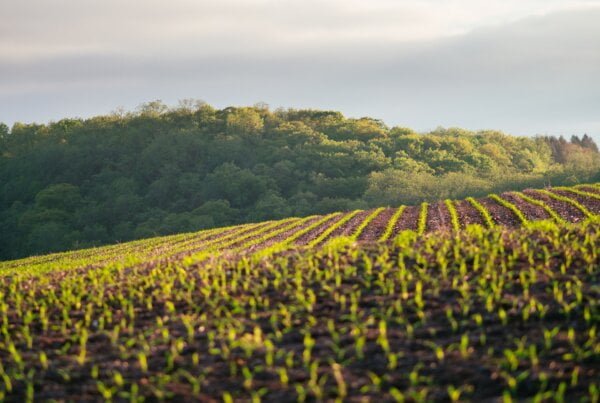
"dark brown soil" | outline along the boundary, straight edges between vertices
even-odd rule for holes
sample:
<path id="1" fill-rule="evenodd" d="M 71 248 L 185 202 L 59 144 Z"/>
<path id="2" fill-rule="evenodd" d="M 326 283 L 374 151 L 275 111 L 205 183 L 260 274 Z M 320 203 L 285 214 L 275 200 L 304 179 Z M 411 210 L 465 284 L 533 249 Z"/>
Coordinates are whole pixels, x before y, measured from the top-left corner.
<path id="1" fill-rule="evenodd" d="M 584 206 L 588 208 L 591 212 L 596 214 L 600 214 L 600 200 L 596 199 L 596 198 L 584 196 L 566 191 L 561 190 L 551 189 L 551 191 L 559 195 L 567 197 L 571 199 L 575 200 Z"/>
<path id="2" fill-rule="evenodd" d="M 254 251 L 254 250 L 266 248 L 274 244 L 282 241 L 289 237 L 295 233 L 309 226 L 315 222 L 322 218 L 322 216 L 317 216 L 305 222 L 298 226 L 281 233 L 276 236 L 269 239 L 264 242 L 257 244 L 252 245 L 248 247 L 247 251 L 250 252 Z"/>
<path id="3" fill-rule="evenodd" d="M 474 224 L 485 225 L 485 221 L 479 212 L 468 201 L 464 200 L 454 202 L 457 212 L 461 228 L 465 228 L 467 225 Z"/>
<path id="4" fill-rule="evenodd" d="M 339 214 L 334 216 L 314 229 L 303 235 L 294 242 L 295 245 L 305 245 L 309 243 L 316 238 L 323 232 L 332 225 L 333 225 L 337 222 L 344 217 L 345 214 Z"/>
<path id="5" fill-rule="evenodd" d="M 242 232 L 238 233 L 239 229 L 235 227 L 225 231 L 212 234 L 206 237 L 199 236 L 200 239 L 189 239 L 173 244 L 169 244 L 158 248 L 154 255 L 158 255 L 164 252 L 168 252 L 169 249 L 176 250 L 182 247 L 186 248 L 186 254 L 190 251 L 195 251 L 200 250 L 205 243 L 218 239 L 223 239 L 235 234 L 243 235 L 243 234 L 262 227 L 264 225 L 256 226 L 251 226 L 251 225 Z"/>
<path id="6" fill-rule="evenodd" d="M 521 225 L 521 222 L 517 216 L 509 209 L 501 205 L 495 201 L 489 198 L 483 198 L 478 200 L 480 204 L 484 206 L 489 212 L 493 219 L 495 223 L 508 227 L 517 227 Z"/>
<path id="7" fill-rule="evenodd" d="M 397 209 L 387 208 L 381 212 L 376 216 L 362 232 L 359 237 L 359 241 L 374 241 L 380 238 L 386 228 L 389 221 Z"/>
<path id="8" fill-rule="evenodd" d="M 529 189 L 522 192 L 535 199 L 542 201 L 555 211 L 565 220 L 571 222 L 578 222 L 585 218 L 584 214 L 578 209 L 568 203 L 557 200 L 538 192 L 539 191 Z"/>
<path id="9" fill-rule="evenodd" d="M 326 239 L 332 239 L 339 236 L 351 236 L 356 228 L 363 222 L 365 218 L 373 212 L 373 210 L 366 210 L 368 211 L 363 211 L 357 214 L 348 221 L 338 228 L 333 231 Z"/>
<path id="10" fill-rule="evenodd" d="M 429 206 L 427 218 L 427 222 L 426 231 L 448 231 L 452 229 L 451 218 L 450 214 L 444 202 L 436 202 L 438 203 L 430 204 Z"/>
<path id="11" fill-rule="evenodd" d="M 577 189 L 584 191 L 591 193 L 600 194 L 600 187 L 591 186 L 591 185 L 589 186 L 582 186 Z"/>
<path id="12" fill-rule="evenodd" d="M 502 193 L 501 197 L 510 202 L 514 204 L 523 214 L 528 220 L 542 220 L 551 218 L 549 214 L 541 207 L 530 203 L 522 199 L 518 195 L 511 193 Z"/>
<path id="13" fill-rule="evenodd" d="M 160 401 L 220 401 L 226 391 L 237 401 L 250 401 L 249 389 L 255 391 L 265 388 L 264 401 L 299 401 L 296 384 L 308 389 L 310 370 L 301 364 L 306 329 L 314 339 L 311 362 L 319 362 L 316 373 L 323 382 L 323 402 L 335 399 L 337 386 L 331 363 L 339 362 L 350 401 L 391 401 L 390 387 L 406 392 L 427 390 L 427 401 L 448 401 L 447 391 L 450 385 L 467 387 L 461 400 L 498 402 L 509 387 L 505 373 L 512 378 L 524 375 L 513 392 L 515 401 L 530 401 L 538 390 L 556 391 L 561 383 L 568 385 L 564 401 L 583 401 L 598 378 L 598 364 L 588 336 L 596 318 L 586 319 L 582 307 L 598 299 L 597 272 L 589 271 L 587 262 L 597 266 L 599 259 L 588 260 L 598 245 L 586 243 L 587 236 L 599 232 L 592 227 L 588 232 L 572 230 L 562 233 L 560 239 L 538 232 L 527 233 L 528 237 L 501 237 L 502 251 L 493 258 L 492 267 L 508 266 L 511 270 L 498 272 L 507 286 L 499 288 L 500 299 L 491 312 L 486 307 L 486 295 L 495 295 L 483 286 L 491 279 L 466 258 L 467 275 L 457 268 L 449 269 L 449 279 L 441 280 L 437 251 L 445 249 L 447 240 L 440 237 L 433 246 L 414 243 L 411 255 L 405 250 L 364 244 L 362 249 L 371 262 L 384 257 L 381 283 L 365 270 L 363 255 L 348 253 L 311 257 L 311 269 L 299 270 L 303 285 L 317 296 L 309 311 L 299 304 L 295 276 L 283 275 L 281 285 L 275 285 L 274 274 L 305 267 L 307 258 L 296 253 L 257 263 L 248 276 L 239 276 L 238 261 L 222 262 L 219 271 L 207 276 L 194 265 L 182 269 L 176 282 L 173 275 L 152 277 L 155 271 L 162 273 L 171 270 L 170 262 L 152 262 L 120 272 L 104 286 L 89 289 L 90 301 L 109 301 L 114 320 L 106 323 L 103 331 L 90 325 L 86 363 L 78 366 L 74 361 L 78 346 L 72 344 L 78 334 L 75 328 L 61 331 L 61 307 L 69 307 L 60 297 L 73 298 L 73 282 L 65 282 L 65 276 L 80 275 L 72 271 L 49 274 L 40 284 L 36 279 L 30 282 L 35 297 L 28 297 L 27 285 L 16 283 L 17 295 L 24 295 L 21 309 L 34 310 L 39 301 L 49 301 L 49 289 L 61 305 L 48 307 L 50 326 L 44 333 L 36 317 L 30 327 L 35 333 L 33 348 L 26 348 L 22 339 L 13 338 L 33 379 L 37 400 L 100 401 L 99 382 L 113 387 L 115 374 L 122 375 L 126 385 L 114 399 L 122 402 L 134 382 L 147 401 L 158 401 L 157 391 L 173 393 Z M 234 344 L 218 337 L 222 324 L 234 324 L 241 341 L 258 329 L 284 354 L 275 354 L 273 367 L 265 366 L 265 350 L 259 347 L 247 354 L 239 347 L 230 347 L 227 358 L 218 348 Z M 537 349 L 536 364 L 523 355 L 513 370 L 507 365 L 504 350 L 514 351 L 519 343 Z M 400 353 L 396 367 L 391 369 L 379 341 L 378 321 L 387 323 L 386 339 L 392 352 Z M 553 289 L 567 283 L 581 283 L 582 303 L 578 306 L 575 295 L 565 292 L 563 305 L 553 295 Z M 14 305 L 14 296 L 7 292 L 9 333 L 18 335 L 22 319 Z M 26 401 L 26 379 L 13 377 L 12 389 L 5 398 L 9 401 Z M 222 275 L 229 285 L 234 278 L 246 287 L 222 288 L 228 293 L 200 292 Z M 275 329 L 281 334 L 276 336 L 270 318 L 277 317 L 279 307 L 288 307 L 291 325 Z M 457 256 L 469 256 L 482 245 L 467 236 L 457 244 Z M 525 294 L 518 273 L 533 267 L 547 267 L 538 273 Z M 347 272 L 337 286 L 321 274 L 338 267 L 357 267 Z M 365 344 L 362 356 L 358 356 L 351 327 L 364 329 Z M 69 317 L 77 321 L 85 316 L 86 295 L 78 300 L 85 303 L 70 307 Z M 544 313 L 533 312 L 528 320 L 521 315 L 532 299 L 543 304 Z M 2 348 L 0 358 L 8 375 L 16 372 L 12 357 Z M 355 295 L 355 314 L 350 304 L 340 306 L 333 295 Z M 419 310 L 414 301 L 416 282 L 423 283 L 423 309 Z M 402 281 L 397 257 L 403 254 L 408 273 L 417 273 Z M 185 372 L 198 379 L 201 391 L 193 396 L 189 378 L 179 377 Z M 181 350 L 168 369 L 166 356 L 172 356 L 176 339 L 184 342 Z M 470 293 L 466 299 L 455 285 L 461 283 L 487 294 Z M 559 328 L 559 334 L 545 347 L 543 330 Z M 189 339 L 181 320 L 185 314 L 196 329 Z M 97 278 L 88 272 L 76 283 L 90 287 Z M 250 368 L 254 377 L 250 388 L 246 386 L 241 368 Z M 39 352 L 46 351 L 51 365 L 44 370 L 39 363 Z M 283 385 L 275 368 L 288 368 L 289 382 Z M 145 351 L 149 370 L 142 372 L 137 354 Z M 90 303 L 92 323 L 105 311 Z M 532 262 L 523 252 L 523 240 L 530 240 Z M 0 290 L 8 290 L 15 280 L 0 278 Z M 547 375 L 547 386 L 542 386 L 536 373 L 542 369 Z M 465 357 L 459 350 L 462 335 L 468 336 Z M 456 331 L 450 328 L 447 312 L 451 312 L 456 320 Z M 439 346 L 445 354 L 441 361 L 431 346 Z M 567 255 L 573 260 L 567 271 L 561 269 Z M 131 305 L 136 321 L 128 320 L 126 307 Z M 107 334 L 117 328 L 117 341 L 111 342 Z M 391 292 L 381 293 L 381 284 L 392 284 Z M 579 375 L 578 382 L 570 382 L 575 366 Z M 285 361 L 286 353 L 295 356 L 290 367 Z M 565 312 L 564 304 L 575 303 L 571 312 Z M 407 286 L 407 297 L 400 297 L 402 286 Z M 92 368 L 97 367 L 98 379 L 91 378 Z M 453 248 L 447 248 L 446 256 L 452 260 Z M 473 315 L 481 317 L 482 325 L 475 324 Z M 506 318 L 505 324 L 499 318 L 500 307 Z M 174 287 L 170 293 L 161 292 L 165 286 Z M 555 245 L 557 239 L 570 240 L 564 244 Z M 197 287 L 193 293 L 185 290 L 190 285 Z M 193 362 L 193 354 L 200 358 L 200 364 Z M 415 333 L 407 334 L 407 323 Z M 373 376 L 380 376 L 381 384 L 375 382 Z M 307 401 L 318 400 L 310 393 Z M 120 321 L 126 324 L 118 334 Z M 208 334 L 217 335 L 215 344 Z M 309 315 L 315 322 L 307 326 Z M 337 333 L 333 337 L 328 322 Z M 167 302 L 176 309 L 170 313 Z M 345 349 L 340 360 L 339 349 Z M 581 245 L 574 249 L 571 242 Z"/>
<path id="14" fill-rule="evenodd" d="M 404 230 L 416 230 L 418 223 L 418 219 L 420 212 L 420 206 L 407 206 L 398 220 L 392 233 L 392 238 L 400 232 Z"/>
<path id="15" fill-rule="evenodd" d="M 221 236 L 215 236 L 208 240 L 204 240 L 200 242 L 195 245 L 190 245 L 190 248 L 176 254 L 171 257 L 180 257 L 192 254 L 200 251 L 205 248 L 205 242 L 209 242 L 218 239 L 226 239 L 235 233 L 235 238 L 241 237 L 253 231 L 257 230 L 266 226 L 270 224 L 269 222 L 264 222 L 266 223 L 256 226 L 251 226 L 239 232 L 234 231 L 230 232 L 229 231 Z"/>
<path id="16" fill-rule="evenodd" d="M 265 232 L 258 233 L 248 238 L 241 239 L 240 241 L 233 244 L 227 246 L 228 250 L 230 248 L 235 248 L 239 246 L 252 240 L 257 240 L 266 235 L 267 235 L 272 232 L 276 231 L 292 224 L 292 223 L 288 221 L 289 222 L 282 222 L 278 225 L 274 227 L 272 227 L 268 230 Z"/>

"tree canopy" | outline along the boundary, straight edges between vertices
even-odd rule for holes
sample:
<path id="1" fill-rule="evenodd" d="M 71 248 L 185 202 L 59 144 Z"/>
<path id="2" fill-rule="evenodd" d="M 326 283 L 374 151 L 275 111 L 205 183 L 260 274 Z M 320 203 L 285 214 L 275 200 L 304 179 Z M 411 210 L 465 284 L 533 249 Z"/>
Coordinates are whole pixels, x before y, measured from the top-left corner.
<path id="1" fill-rule="evenodd" d="M 456 198 L 515 188 L 599 180 L 600 156 L 596 145 L 589 136 L 573 137 L 568 141 L 561 137 L 513 137 L 497 131 L 473 132 L 456 128 L 439 128 L 429 133 L 418 133 L 403 127 L 388 127 L 381 121 L 370 118 L 347 118 L 335 111 L 283 109 L 272 111 L 264 104 L 251 107 L 216 109 L 207 104 L 188 100 L 171 109 L 159 101 L 146 103 L 132 113 L 122 112 L 85 119 L 66 119 L 46 124 L 15 123 L 11 129 L 0 122 L 0 259 L 10 258 L 245 222 L 361 208 L 410 203 L 447 197 Z"/>

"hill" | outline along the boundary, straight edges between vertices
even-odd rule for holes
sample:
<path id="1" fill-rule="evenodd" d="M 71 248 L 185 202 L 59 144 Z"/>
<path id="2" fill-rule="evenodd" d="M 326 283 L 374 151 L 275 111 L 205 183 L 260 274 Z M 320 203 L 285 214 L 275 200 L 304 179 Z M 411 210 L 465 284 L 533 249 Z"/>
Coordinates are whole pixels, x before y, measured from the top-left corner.
<path id="1" fill-rule="evenodd" d="M 418 133 L 403 127 L 388 127 L 381 121 L 370 118 L 351 119 L 333 111 L 299 110 L 270 110 L 264 106 L 215 109 L 203 103 L 172 109 L 153 101 L 141 107 L 139 111 L 82 119 L 64 119 L 46 124 L 15 123 L 10 130 L 0 123 L 0 232 L 11 236 L 0 237 L 0 261 L 27 256 L 245 223 L 343 211 L 429 202 L 447 198 L 457 199 L 531 187 L 557 186 L 599 181 L 600 155 L 592 138 L 517 137 L 490 130 L 475 132 L 454 128 Z"/>
<path id="2" fill-rule="evenodd" d="M 529 189 L 522 192 L 506 192 L 500 195 L 490 194 L 487 198 L 443 201 L 435 203 L 424 202 L 420 205 L 333 213 L 329 214 L 254 223 L 161 237 L 104 247 L 24 259 L 0 263 L 0 271 L 15 267 L 20 271 L 38 268 L 46 270 L 56 268 L 84 266 L 123 257 L 139 259 L 143 261 L 192 255 L 200 259 L 219 253 L 233 255 L 257 253 L 264 249 L 267 253 L 277 250 L 306 246 L 313 248 L 337 238 L 344 238 L 350 241 L 388 241 L 404 231 L 414 231 L 417 235 L 435 231 L 458 231 L 471 225 L 517 227 L 534 221 L 549 220 L 561 223 L 568 222 L 576 223 L 600 213 L 600 184 L 546 189 Z"/>
<path id="3" fill-rule="evenodd" d="M 290 401 L 359 398 L 404 401 L 514 399 L 530 398 L 539 401 L 598 400 L 598 277 L 600 241 L 600 185 L 515 192 L 483 198 L 262 222 L 0 263 L 0 377 L 0 399 L 151 400 L 173 399 Z"/>

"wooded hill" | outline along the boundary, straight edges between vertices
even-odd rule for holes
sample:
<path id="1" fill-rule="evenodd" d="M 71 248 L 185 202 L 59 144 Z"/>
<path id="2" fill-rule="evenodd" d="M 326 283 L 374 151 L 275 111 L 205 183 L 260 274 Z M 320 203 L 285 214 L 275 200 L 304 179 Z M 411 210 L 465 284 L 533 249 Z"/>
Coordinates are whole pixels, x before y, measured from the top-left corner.
<path id="1" fill-rule="evenodd" d="M 265 106 L 217 109 L 202 103 L 184 103 L 176 108 L 169 108 L 159 102 L 149 102 L 133 113 L 118 113 L 86 119 L 66 119 L 44 125 L 15 123 L 12 128 L 0 125 L 0 260 L 28 255 L 261 220 L 406 204 L 450 198 L 460 198 L 529 187 L 599 181 L 600 153 L 591 138 L 513 137 L 497 131 L 472 132 L 461 129 L 437 129 L 424 135 L 402 127 L 388 127 L 381 121 L 369 118 L 349 119 L 338 112 L 309 110 L 270 110 Z"/>

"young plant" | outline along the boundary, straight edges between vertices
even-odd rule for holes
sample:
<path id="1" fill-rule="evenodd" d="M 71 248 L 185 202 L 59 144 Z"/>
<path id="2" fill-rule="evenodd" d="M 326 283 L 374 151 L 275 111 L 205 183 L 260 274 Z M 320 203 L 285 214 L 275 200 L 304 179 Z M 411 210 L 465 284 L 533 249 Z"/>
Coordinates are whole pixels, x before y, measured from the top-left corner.
<path id="1" fill-rule="evenodd" d="M 406 208 L 406 206 L 400 206 L 394 213 L 387 224 L 385 229 L 381 236 L 380 235 L 379 241 L 381 242 L 385 241 L 389 239 L 393 233 L 396 224 L 402 214 Z"/>
<path id="2" fill-rule="evenodd" d="M 524 215 L 518 208 L 517 206 L 505 199 L 495 194 L 491 194 L 487 196 L 501 205 L 512 211 L 522 224 L 527 224 L 528 220 Z"/>
<path id="3" fill-rule="evenodd" d="M 429 205 L 426 201 L 421 204 L 417 225 L 417 233 L 418 235 L 422 235 L 426 231 L 427 223 L 428 209 Z"/>
<path id="4" fill-rule="evenodd" d="M 451 218 L 451 222 L 453 231 L 458 232 L 460 229 L 460 223 L 458 213 L 455 206 L 453 201 L 449 199 L 447 199 L 443 202 L 446 206 Z"/>
<path id="5" fill-rule="evenodd" d="M 493 228 L 495 224 L 493 219 L 489 212 L 483 205 L 473 198 L 471 197 L 464 199 L 471 204 L 480 214 L 483 220 L 485 225 L 489 228 Z"/>

